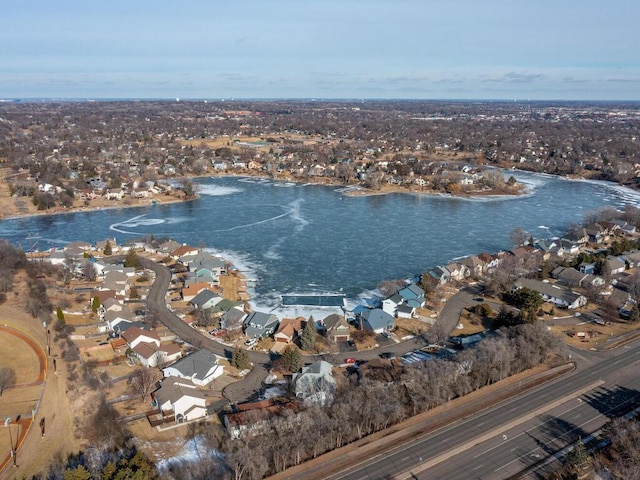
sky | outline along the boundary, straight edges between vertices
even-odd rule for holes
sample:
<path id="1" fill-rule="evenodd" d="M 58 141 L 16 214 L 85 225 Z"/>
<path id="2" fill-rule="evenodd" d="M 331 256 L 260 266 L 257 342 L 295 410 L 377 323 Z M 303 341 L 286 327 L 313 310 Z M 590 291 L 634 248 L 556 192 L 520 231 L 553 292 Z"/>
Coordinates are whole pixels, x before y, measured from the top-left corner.
<path id="1" fill-rule="evenodd" d="M 80 0 L 9 0 L 3 2 L 0 35 L 0 98 L 168 98 L 201 99 L 264 98 L 590 100 L 640 100 L 640 0 L 180 0 L 111 0 L 107 2 Z"/>

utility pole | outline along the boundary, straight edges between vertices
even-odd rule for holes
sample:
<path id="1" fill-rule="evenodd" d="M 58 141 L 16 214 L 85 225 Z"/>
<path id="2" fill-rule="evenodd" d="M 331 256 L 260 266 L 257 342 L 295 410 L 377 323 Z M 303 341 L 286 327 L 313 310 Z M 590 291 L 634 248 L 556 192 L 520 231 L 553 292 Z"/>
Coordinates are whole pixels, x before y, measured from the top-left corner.
<path id="1" fill-rule="evenodd" d="M 4 423 L 4 427 L 8 427 L 10 440 L 11 452 L 11 456 L 14 468 L 15 467 L 17 467 L 17 453 L 14 447 L 14 445 L 11 430 L 11 418 L 7 417 Z"/>

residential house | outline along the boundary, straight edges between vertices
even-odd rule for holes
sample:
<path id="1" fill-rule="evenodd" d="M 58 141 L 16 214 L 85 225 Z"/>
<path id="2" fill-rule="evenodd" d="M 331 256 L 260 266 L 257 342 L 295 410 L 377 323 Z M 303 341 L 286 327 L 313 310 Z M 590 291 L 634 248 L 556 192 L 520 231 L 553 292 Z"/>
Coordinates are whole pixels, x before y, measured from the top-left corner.
<path id="1" fill-rule="evenodd" d="M 573 229 L 563 235 L 561 239 L 572 243 L 576 243 L 580 245 L 584 245 L 589 242 L 589 237 L 584 228 L 576 228 L 578 229 Z"/>
<path id="2" fill-rule="evenodd" d="M 221 320 L 221 328 L 227 330 L 236 330 L 242 328 L 247 315 L 241 306 L 237 306 L 230 309 L 222 315 Z"/>
<path id="3" fill-rule="evenodd" d="M 477 256 L 470 256 L 462 259 L 460 263 L 466 267 L 468 271 L 470 276 L 477 278 L 482 277 L 486 263 Z"/>
<path id="4" fill-rule="evenodd" d="M 111 264 L 104 264 L 101 268 L 101 274 L 104 279 L 108 274 L 115 272 L 123 273 L 125 275 L 129 278 L 131 278 L 135 276 L 136 271 L 135 267 L 124 267 L 123 265 Z"/>
<path id="5" fill-rule="evenodd" d="M 244 321 L 244 332 L 247 337 L 252 338 L 266 338 L 273 334 L 277 328 L 279 323 L 278 318 L 274 315 L 261 312 L 251 312 Z"/>
<path id="6" fill-rule="evenodd" d="M 218 364 L 218 357 L 208 350 L 200 349 L 182 358 L 170 366 L 163 368 L 163 377 L 172 377 L 170 376 L 189 379 L 196 385 L 201 386 L 205 386 L 223 374 L 224 370 L 223 366 Z"/>
<path id="7" fill-rule="evenodd" d="M 105 310 L 102 316 L 102 320 L 106 322 L 109 330 L 112 331 L 114 330 L 114 325 L 120 322 L 124 321 L 130 323 L 135 321 L 135 314 L 126 306 L 121 309 L 109 309 Z"/>
<path id="8" fill-rule="evenodd" d="M 195 296 L 189 303 L 192 306 L 198 310 L 205 310 L 213 307 L 224 299 L 210 290 L 204 289 Z"/>
<path id="9" fill-rule="evenodd" d="M 198 283 L 193 283 L 186 287 L 181 290 L 181 295 L 183 300 L 189 302 L 194 299 L 194 297 L 204 290 L 210 288 L 210 284 L 206 282 L 196 282 Z"/>
<path id="10" fill-rule="evenodd" d="M 101 304 L 107 299 L 110 298 L 115 298 L 117 293 L 113 290 L 99 290 L 97 291 L 92 292 L 92 296 L 90 301 L 90 305 L 94 298 L 98 298 Z"/>
<path id="11" fill-rule="evenodd" d="M 86 242 L 78 241 L 68 243 L 64 247 L 64 252 L 65 258 L 71 258 L 77 260 L 81 260 L 85 258 L 85 254 L 90 254 L 92 248 L 90 244 Z"/>
<path id="12" fill-rule="evenodd" d="M 184 244 L 171 252 L 172 257 L 177 260 L 181 257 L 189 255 L 195 255 L 199 252 L 198 248 Z"/>
<path id="13" fill-rule="evenodd" d="M 227 299 L 223 299 L 215 305 L 210 309 L 212 314 L 217 314 L 221 315 L 233 308 L 238 307 L 242 310 L 243 302 L 239 301 L 232 301 Z"/>
<path id="14" fill-rule="evenodd" d="M 131 349 L 140 364 L 146 367 L 155 367 L 172 362 L 174 362 L 181 357 L 182 353 L 180 346 L 174 342 L 170 342 L 158 345 L 154 343 L 141 342 Z"/>
<path id="15" fill-rule="evenodd" d="M 437 285 L 443 285 L 449 281 L 450 275 L 446 267 L 438 266 L 426 272 L 431 278 L 435 281 Z"/>
<path id="16" fill-rule="evenodd" d="M 598 223 L 594 223 L 589 225 L 584 229 L 589 238 L 589 242 L 600 244 L 605 242 L 609 240 L 608 230 Z"/>
<path id="17" fill-rule="evenodd" d="M 389 314 L 395 316 L 397 307 L 405 301 L 397 292 L 396 294 L 382 301 L 382 309 Z"/>
<path id="18" fill-rule="evenodd" d="M 616 225 L 617 225 L 619 230 L 626 234 L 632 234 L 636 233 L 636 227 L 633 225 L 623 220 L 616 219 L 611 222 L 612 223 Z"/>
<path id="19" fill-rule="evenodd" d="M 113 189 L 109 189 L 107 192 L 105 196 L 107 200 L 114 200 L 118 201 L 123 199 L 125 192 L 122 188 L 115 188 Z"/>
<path id="20" fill-rule="evenodd" d="M 274 336 L 274 340 L 278 343 L 288 343 L 293 341 L 301 332 L 303 328 L 302 323 L 304 319 L 302 317 L 298 317 L 294 319 L 290 318 L 286 318 L 281 321 L 277 330 Z"/>
<path id="21" fill-rule="evenodd" d="M 151 331 L 145 330 L 138 327 L 132 326 L 123 332 L 121 336 L 127 343 L 129 347 L 133 349 L 136 345 L 142 342 L 148 343 L 152 343 L 159 347 L 161 342 L 160 339 L 156 333 Z"/>
<path id="22" fill-rule="evenodd" d="M 501 262 L 504 256 L 504 252 L 500 252 L 496 254 L 491 254 L 484 252 L 478 255 L 478 259 L 483 262 L 484 262 L 484 266 L 483 273 L 495 269 Z"/>
<path id="23" fill-rule="evenodd" d="M 207 416 L 206 399 L 202 392 L 200 392 L 192 382 L 184 378 L 170 377 L 164 379 L 160 384 L 160 388 L 151 394 L 158 408 L 163 412 L 169 412 L 174 415 L 177 423 L 181 423 Z"/>
<path id="24" fill-rule="evenodd" d="M 412 318 L 415 316 L 416 308 L 410 305 L 406 304 L 402 304 L 397 307 L 396 312 L 396 316 L 399 318 Z"/>
<path id="25" fill-rule="evenodd" d="M 625 271 L 626 266 L 625 262 L 619 258 L 614 256 L 607 256 L 605 263 L 605 273 L 610 276 L 616 275 L 621 273 Z"/>
<path id="26" fill-rule="evenodd" d="M 198 272 L 186 272 L 184 278 L 184 287 L 187 288 L 192 286 L 192 285 L 205 283 L 210 287 L 219 287 L 219 278 L 212 276 L 207 270 L 202 270 Z"/>
<path id="27" fill-rule="evenodd" d="M 330 342 L 335 343 L 342 341 L 348 341 L 351 339 L 350 332 L 350 326 L 344 315 L 332 314 L 325 318 L 323 322 L 327 338 Z"/>
<path id="28" fill-rule="evenodd" d="M 120 271 L 111 271 L 107 270 L 104 274 L 104 282 L 111 283 L 119 284 L 123 286 L 127 284 L 129 277 L 124 272 Z"/>
<path id="29" fill-rule="evenodd" d="M 191 252 L 180 257 L 179 261 L 188 267 L 190 271 L 196 271 L 201 268 L 204 268 L 210 271 L 214 276 L 218 276 L 222 274 L 226 271 L 226 263 L 219 258 L 214 256 L 207 252 L 196 251 L 195 253 Z"/>
<path id="30" fill-rule="evenodd" d="M 116 254 L 120 253 L 120 247 L 117 243 L 116 239 L 114 238 L 109 238 L 104 240 L 96 242 L 96 251 L 101 252 L 103 253 L 108 242 L 110 246 L 112 251 L 112 254 Z"/>
<path id="31" fill-rule="evenodd" d="M 122 297 L 126 296 L 128 288 L 128 283 L 119 281 L 112 278 L 105 278 L 105 279 L 100 287 L 99 286 L 100 290 L 109 291 L 114 291 L 116 295 Z"/>
<path id="32" fill-rule="evenodd" d="M 425 294 L 424 290 L 415 283 L 411 283 L 406 287 L 402 289 L 397 294 L 403 299 L 406 304 L 415 308 L 420 308 L 424 306 L 425 302 Z"/>
<path id="33" fill-rule="evenodd" d="M 515 286 L 516 289 L 525 287 L 538 292 L 546 302 L 550 302 L 560 307 L 571 309 L 575 309 L 580 307 L 586 305 L 587 301 L 585 297 L 577 293 L 566 287 L 557 284 L 553 284 L 532 279 L 521 278 L 516 281 Z"/>
<path id="34" fill-rule="evenodd" d="M 595 272 L 595 265 L 594 263 L 590 263 L 582 262 L 579 266 L 579 270 L 581 273 L 590 274 L 594 274 Z"/>
<path id="35" fill-rule="evenodd" d="M 391 315 L 379 308 L 372 309 L 366 309 L 361 314 L 362 329 L 370 330 L 377 334 L 392 331 L 395 327 L 395 318 Z"/>
<path id="36" fill-rule="evenodd" d="M 582 244 L 578 243 L 574 241 L 570 241 L 563 238 L 560 240 L 556 254 L 560 257 L 577 255 L 580 251 Z"/>
<path id="37" fill-rule="evenodd" d="M 157 249 L 160 253 L 163 253 L 168 255 L 170 254 L 181 246 L 181 244 L 173 240 L 169 240 L 160 244 Z"/>
<path id="38" fill-rule="evenodd" d="M 302 367 L 300 373 L 295 373 L 292 377 L 292 384 L 296 397 L 304 399 L 305 403 L 325 406 L 330 404 L 335 396 L 336 388 L 336 382 L 332 374 L 332 364 L 322 360 L 319 360 L 306 367 Z"/>
<path id="39" fill-rule="evenodd" d="M 588 285 L 592 285 L 599 286 L 605 283 L 603 279 L 594 275 L 581 272 L 573 268 L 558 267 L 552 271 L 552 277 L 558 280 L 558 282 L 571 287 L 585 287 Z"/>
<path id="40" fill-rule="evenodd" d="M 446 269 L 450 272 L 450 278 L 455 281 L 461 281 L 465 279 L 469 274 L 469 270 L 463 263 L 452 262 L 446 265 Z"/>
<path id="41" fill-rule="evenodd" d="M 630 269 L 631 268 L 635 268 L 640 267 L 640 252 L 635 251 L 637 252 L 632 252 L 622 255 L 622 257 L 628 264 Z"/>
<path id="42" fill-rule="evenodd" d="M 558 267 L 553 270 L 551 274 L 553 278 L 558 280 L 558 282 L 571 287 L 577 287 L 581 286 L 583 281 L 587 275 L 573 268 L 562 267 Z"/>
<path id="43" fill-rule="evenodd" d="M 98 261 L 94 258 L 89 258 L 83 260 L 81 265 L 79 269 L 81 271 L 79 272 L 84 278 L 84 269 L 87 263 L 91 263 L 95 270 L 96 278 L 104 278 L 104 269 L 106 265 L 102 261 Z"/>

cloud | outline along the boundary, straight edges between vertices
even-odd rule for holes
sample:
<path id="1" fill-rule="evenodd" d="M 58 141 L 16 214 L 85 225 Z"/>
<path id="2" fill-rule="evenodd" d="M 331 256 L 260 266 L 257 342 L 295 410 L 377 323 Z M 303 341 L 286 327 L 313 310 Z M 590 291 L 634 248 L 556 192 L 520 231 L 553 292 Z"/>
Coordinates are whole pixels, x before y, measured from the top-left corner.
<path id="1" fill-rule="evenodd" d="M 539 73 L 526 73 L 510 72 L 501 76 L 482 79 L 481 82 L 486 83 L 533 83 L 540 82 L 548 80 L 548 77 L 546 75 Z"/>
<path id="2" fill-rule="evenodd" d="M 594 80 L 590 79 L 582 78 L 568 77 L 564 77 L 560 79 L 562 83 L 566 83 L 581 84 L 590 83 Z"/>

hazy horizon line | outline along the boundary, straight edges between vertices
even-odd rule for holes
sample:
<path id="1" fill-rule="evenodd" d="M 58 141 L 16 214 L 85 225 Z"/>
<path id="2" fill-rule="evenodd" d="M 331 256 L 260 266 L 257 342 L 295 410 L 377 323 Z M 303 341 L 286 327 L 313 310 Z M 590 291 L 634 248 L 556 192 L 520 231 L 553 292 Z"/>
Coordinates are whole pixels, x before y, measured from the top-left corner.
<path id="1" fill-rule="evenodd" d="M 251 101 L 262 102 L 277 101 L 294 102 L 298 101 L 321 102 L 333 101 L 342 102 L 357 102 L 361 103 L 372 102 L 449 102 L 520 103 L 640 103 L 640 99 L 636 100 L 602 99 L 523 99 L 493 98 L 489 99 L 477 98 L 380 98 L 372 97 L 366 98 L 344 97 L 212 97 L 91 97 L 9 97 L 0 99 L 0 103 L 39 102 L 98 102 L 131 101 L 143 102 L 148 101 L 183 102 L 220 102 Z"/>

